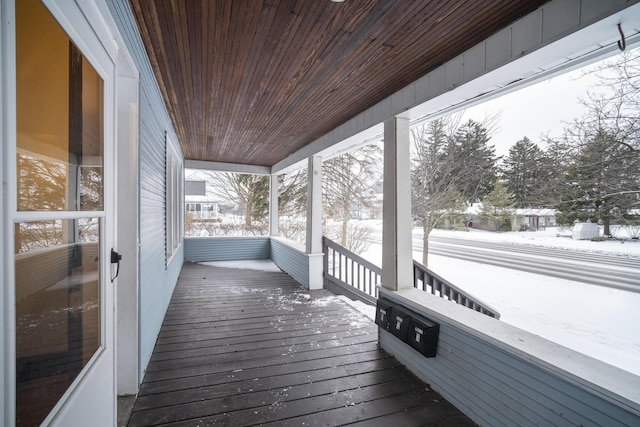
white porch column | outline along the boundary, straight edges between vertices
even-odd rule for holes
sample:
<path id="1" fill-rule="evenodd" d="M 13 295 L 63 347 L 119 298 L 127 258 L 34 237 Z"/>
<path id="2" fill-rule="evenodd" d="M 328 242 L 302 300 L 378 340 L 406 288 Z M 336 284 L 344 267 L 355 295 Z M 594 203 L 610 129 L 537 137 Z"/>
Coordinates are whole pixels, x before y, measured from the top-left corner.
<path id="1" fill-rule="evenodd" d="M 307 213 L 306 244 L 306 252 L 309 258 L 309 289 L 322 289 L 323 285 L 322 230 L 322 156 L 311 156 L 308 160 L 308 190 Z"/>
<path id="2" fill-rule="evenodd" d="M 388 289 L 393 290 L 413 287 L 413 277 L 411 199 L 409 119 L 395 117 L 384 122 L 384 171 L 383 194 L 383 221 L 382 286 Z"/>
<path id="3" fill-rule="evenodd" d="M 275 237 L 279 235 L 279 219 L 278 192 L 278 175 L 272 174 L 270 177 L 270 187 L 269 210 L 269 234 L 271 237 Z"/>

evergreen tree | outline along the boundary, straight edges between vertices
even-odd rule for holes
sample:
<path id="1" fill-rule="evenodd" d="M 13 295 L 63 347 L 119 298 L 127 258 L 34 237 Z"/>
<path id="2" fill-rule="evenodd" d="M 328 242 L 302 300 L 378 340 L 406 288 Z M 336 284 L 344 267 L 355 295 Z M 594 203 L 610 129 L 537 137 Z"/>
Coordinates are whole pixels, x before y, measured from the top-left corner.
<path id="1" fill-rule="evenodd" d="M 568 175 L 568 187 L 561 208 L 569 220 L 577 219 L 582 220 L 603 221 L 605 235 L 610 235 L 610 226 L 613 221 L 617 221 L 631 215 L 631 210 L 638 206 L 640 183 L 640 156 L 632 149 L 624 144 L 620 144 L 613 135 L 601 130 L 592 136 L 588 137 L 584 144 L 580 147 L 574 163 L 569 168 Z"/>
<path id="2" fill-rule="evenodd" d="M 492 190 L 483 200 L 483 206 L 481 212 L 481 217 L 493 222 L 495 225 L 495 231 L 510 231 L 510 219 L 513 214 L 513 210 L 514 204 L 512 200 L 512 196 L 500 180 L 496 180 Z"/>
<path id="3" fill-rule="evenodd" d="M 526 137 L 522 139 L 516 142 L 510 149 L 507 158 L 503 160 L 502 170 L 502 174 L 506 182 L 507 189 L 513 196 L 513 200 L 516 207 L 536 207 L 544 204 L 544 196 L 538 189 L 544 185 L 546 176 L 544 163 L 545 159 L 543 151 Z"/>
<path id="4" fill-rule="evenodd" d="M 267 221 L 269 206 L 269 177 L 264 175 L 240 174 L 230 175 L 228 178 L 234 186 L 240 200 L 245 209 L 245 226 L 252 226 L 255 222 L 266 223 Z"/>
<path id="5" fill-rule="evenodd" d="M 480 123 L 470 120 L 457 129 L 453 137 L 452 145 L 449 152 L 450 159 L 456 166 L 450 177 L 457 182 L 457 189 L 462 194 L 465 201 L 472 204 L 480 200 L 491 191 L 497 175 L 496 166 L 497 159 L 495 155 L 495 148 L 489 145 L 490 138 L 487 129 Z"/>
<path id="6" fill-rule="evenodd" d="M 278 204 L 279 216 L 298 216 L 302 215 L 306 212 L 307 194 L 307 170 L 303 169 L 290 174 L 284 174 L 278 175 L 277 181 L 278 189 Z"/>
<path id="7" fill-rule="evenodd" d="M 566 192 L 567 184 L 567 174 L 569 166 L 572 162 L 573 150 L 565 138 L 556 139 L 547 137 L 544 140 L 546 146 L 543 156 L 541 180 L 541 184 L 538 188 L 538 198 L 540 207 L 554 208 L 558 207 Z"/>

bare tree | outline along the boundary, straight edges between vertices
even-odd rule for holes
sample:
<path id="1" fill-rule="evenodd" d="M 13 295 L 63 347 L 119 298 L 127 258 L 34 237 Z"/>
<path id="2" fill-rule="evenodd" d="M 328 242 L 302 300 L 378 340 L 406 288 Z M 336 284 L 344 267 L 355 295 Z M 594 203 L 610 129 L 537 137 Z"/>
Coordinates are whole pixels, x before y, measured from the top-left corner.
<path id="1" fill-rule="evenodd" d="M 289 174 L 283 174 L 278 176 L 278 200 L 279 222 L 279 231 L 280 235 L 288 239 L 304 244 L 306 237 L 307 183 L 307 170 L 303 169 Z"/>
<path id="2" fill-rule="evenodd" d="M 207 171 L 200 171 L 201 176 L 205 176 L 208 190 L 227 204 L 235 204 L 243 213 L 246 228 L 254 227 L 257 224 L 266 225 L 268 216 L 269 198 L 269 176 L 247 174 Z"/>
<path id="3" fill-rule="evenodd" d="M 326 216 L 341 223 L 340 239 L 339 243 L 343 246 L 348 247 L 348 222 L 355 208 L 366 208 L 371 206 L 371 190 L 382 176 L 382 151 L 379 144 L 369 144 L 349 153 L 344 154 L 323 162 L 323 206 Z"/>
<path id="4" fill-rule="evenodd" d="M 456 179 L 452 179 L 454 172 L 457 167 L 454 163 L 449 161 L 449 155 L 448 151 L 455 128 L 451 128 L 451 118 L 442 118 L 411 129 L 413 158 L 412 181 L 412 209 L 414 218 L 421 221 L 423 228 L 423 256 L 422 263 L 428 267 L 429 241 L 428 237 L 436 223 L 444 216 L 458 209 L 464 209 L 464 203 L 462 195 L 458 190 Z"/>
<path id="5" fill-rule="evenodd" d="M 496 129 L 497 116 L 486 117 L 486 122 L 480 123 L 470 120 L 460 125 L 462 115 L 458 114 L 432 121 L 411 129 L 412 145 L 412 211 L 414 218 L 420 221 L 423 227 L 423 265 L 428 266 L 429 235 L 443 217 L 465 212 L 467 202 L 472 203 L 478 201 L 491 191 L 496 177 L 496 159 L 493 146 L 489 146 L 490 129 Z"/>
<path id="6" fill-rule="evenodd" d="M 582 118 L 575 120 L 574 124 L 566 130 L 570 132 L 574 129 L 579 132 L 586 128 L 596 131 L 601 130 L 609 133 L 616 142 L 637 153 L 640 149 L 640 49 L 630 50 L 615 56 L 611 61 L 606 61 L 591 72 L 597 75 L 599 82 L 587 92 L 586 96 L 582 101 L 588 111 Z"/>
<path id="7" fill-rule="evenodd" d="M 582 100 L 588 111 L 565 128 L 564 137 L 570 146 L 571 155 L 559 208 L 567 220 L 580 219 L 600 220 L 605 226 L 605 235 L 610 235 L 610 224 L 626 224 L 637 222 L 637 217 L 633 213 L 640 205 L 640 49 L 619 55 L 595 69 L 600 82 L 588 91 L 586 98 Z"/>

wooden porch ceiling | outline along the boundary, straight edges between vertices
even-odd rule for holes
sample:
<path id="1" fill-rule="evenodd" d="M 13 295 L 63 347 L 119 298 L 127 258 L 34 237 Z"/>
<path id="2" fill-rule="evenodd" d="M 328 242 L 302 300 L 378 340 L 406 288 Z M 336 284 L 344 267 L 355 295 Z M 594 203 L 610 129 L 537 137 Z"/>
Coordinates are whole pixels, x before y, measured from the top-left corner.
<path id="1" fill-rule="evenodd" d="M 518 19 L 534 10 L 548 0 L 395 0 L 347 0 L 340 4 L 327 0 L 215 0 L 129 0 L 140 32 L 186 159 L 271 166 L 306 145 Z"/>

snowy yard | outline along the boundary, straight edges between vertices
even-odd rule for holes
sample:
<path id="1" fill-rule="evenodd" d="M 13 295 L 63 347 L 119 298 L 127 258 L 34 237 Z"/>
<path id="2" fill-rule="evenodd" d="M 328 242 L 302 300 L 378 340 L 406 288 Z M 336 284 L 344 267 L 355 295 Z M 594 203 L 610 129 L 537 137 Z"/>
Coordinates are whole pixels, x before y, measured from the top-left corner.
<path id="1" fill-rule="evenodd" d="M 487 302 L 500 311 L 502 321 L 636 374 L 640 376 L 640 293 L 613 289 L 472 262 L 437 256 L 430 256 L 430 268 L 447 280 Z M 564 248 L 572 250 L 625 254 L 640 261 L 640 241 L 635 240 L 598 242 L 584 241 L 575 241 L 568 237 L 557 237 L 559 232 L 556 228 L 538 232 L 493 233 L 479 231 L 463 232 L 435 230 L 433 234 L 459 238 L 500 241 L 523 244 Z M 381 245 L 373 246 L 362 256 L 374 263 L 381 265 Z M 421 260 L 421 252 L 414 251 L 414 259 Z M 415 230 L 414 238 L 421 239 L 421 231 Z M 379 229 L 379 221 L 373 222 L 369 224 Z"/>

